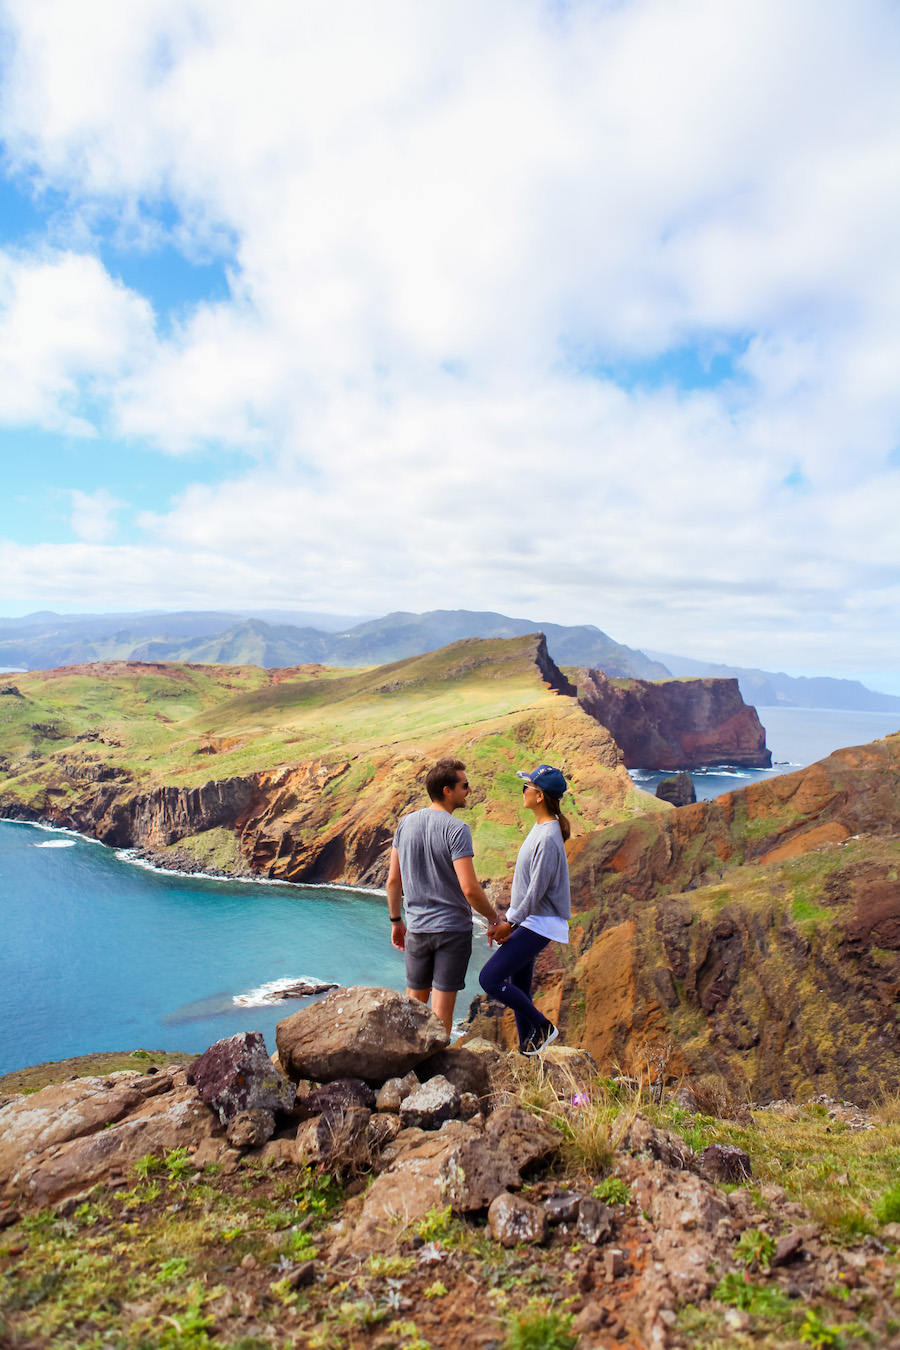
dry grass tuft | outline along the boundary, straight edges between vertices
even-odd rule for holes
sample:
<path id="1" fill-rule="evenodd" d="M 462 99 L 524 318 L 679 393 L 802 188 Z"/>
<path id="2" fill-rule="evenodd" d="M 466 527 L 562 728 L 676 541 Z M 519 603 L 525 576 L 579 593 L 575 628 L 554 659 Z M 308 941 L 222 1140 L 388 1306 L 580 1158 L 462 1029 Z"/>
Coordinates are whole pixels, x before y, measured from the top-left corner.
<path id="1" fill-rule="evenodd" d="M 896 1086 L 892 1087 L 882 1084 L 872 1109 L 872 1116 L 884 1125 L 900 1125 L 900 1087 Z"/>
<path id="2" fill-rule="evenodd" d="M 587 1083 L 578 1083 L 572 1075 L 558 1066 L 546 1066 L 538 1059 L 520 1063 L 511 1060 L 509 1090 L 524 1108 L 543 1118 L 560 1130 L 563 1136 L 562 1157 L 569 1171 L 603 1174 L 610 1169 L 621 1142 L 641 1107 L 640 1089 L 622 1091 L 613 1087 L 608 1081 L 598 1077 Z"/>

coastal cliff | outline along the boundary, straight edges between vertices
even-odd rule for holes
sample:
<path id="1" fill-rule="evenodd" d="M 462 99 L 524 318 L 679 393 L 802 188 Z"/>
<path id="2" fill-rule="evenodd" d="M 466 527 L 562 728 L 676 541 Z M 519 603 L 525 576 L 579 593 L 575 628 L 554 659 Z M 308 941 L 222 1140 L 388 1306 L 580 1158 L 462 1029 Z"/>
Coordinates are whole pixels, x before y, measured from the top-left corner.
<path id="1" fill-rule="evenodd" d="M 549 949 L 539 970 L 546 1014 L 559 1017 L 567 1042 L 588 1048 L 600 1064 L 647 1072 L 649 1063 L 664 1059 L 671 1074 L 718 1075 L 737 1096 L 763 1101 L 827 1092 L 869 1102 L 900 1075 L 900 738 L 899 734 L 868 746 L 845 749 L 808 768 L 658 817 L 650 817 L 587 834 L 569 845 L 573 901 L 572 946 Z"/>
<path id="2" fill-rule="evenodd" d="M 648 681 L 632 679 L 611 679 L 598 669 L 579 669 L 576 678 L 579 705 L 610 731 L 622 751 L 627 768 L 678 770 L 724 764 L 761 768 L 771 766 L 771 754 L 766 747 L 765 733 L 754 707 L 745 705 L 736 679 L 705 679 Z"/>
<path id="3" fill-rule="evenodd" d="M 567 767 L 574 797 L 573 824 L 576 834 L 643 812 L 669 809 L 633 787 L 611 735 L 579 706 L 572 686 L 548 656 L 544 638 L 539 634 L 505 641 L 465 640 L 441 651 L 352 675 L 315 666 L 272 671 L 118 662 L 24 675 L 0 711 L 0 754 L 5 762 L 0 814 L 74 828 L 112 846 L 138 848 L 163 865 L 310 882 L 383 883 L 393 831 L 401 815 L 425 803 L 424 775 L 433 761 L 449 754 L 467 761 L 473 786 L 467 817 L 472 829 L 482 878 L 507 878 L 525 830 L 516 768 L 545 758 L 548 744 Z"/>

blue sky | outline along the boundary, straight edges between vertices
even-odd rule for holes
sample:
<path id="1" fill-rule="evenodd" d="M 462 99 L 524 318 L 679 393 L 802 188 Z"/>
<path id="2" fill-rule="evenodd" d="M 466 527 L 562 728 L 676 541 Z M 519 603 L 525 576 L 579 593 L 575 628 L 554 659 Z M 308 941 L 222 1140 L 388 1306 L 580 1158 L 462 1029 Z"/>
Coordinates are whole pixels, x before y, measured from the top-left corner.
<path id="1" fill-rule="evenodd" d="M 638 0 L 559 4 L 514 0 L 300 6 L 273 0 L 252 12 L 234 0 L 136 0 L 130 5 L 5 2 L 0 14 L 0 609 L 292 608 L 354 614 L 464 607 L 597 625 L 628 644 L 797 673 L 842 673 L 900 693 L 900 381 L 900 86 L 900 13 L 888 1 Z"/>

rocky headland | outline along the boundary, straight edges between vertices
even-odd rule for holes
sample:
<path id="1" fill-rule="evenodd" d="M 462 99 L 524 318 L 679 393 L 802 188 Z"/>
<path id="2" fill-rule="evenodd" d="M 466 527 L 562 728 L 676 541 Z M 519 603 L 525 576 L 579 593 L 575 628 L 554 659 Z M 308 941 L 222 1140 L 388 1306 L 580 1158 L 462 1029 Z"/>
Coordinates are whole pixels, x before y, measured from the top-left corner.
<path id="1" fill-rule="evenodd" d="M 575 677 L 580 705 L 610 731 L 622 752 L 627 768 L 678 770 L 725 764 L 757 768 L 771 767 L 771 755 L 755 708 L 744 703 L 737 679 L 711 678 L 651 681 L 608 677 L 601 669 L 580 669 Z"/>
<path id="2" fill-rule="evenodd" d="M 358 674 L 316 666 L 275 670 L 115 662 L 17 676 L 15 694 L 0 695 L 0 814 L 72 827 L 115 847 L 137 848 L 164 865 L 257 875 L 286 880 L 378 885 L 385 879 L 389 843 L 400 816 L 424 800 L 423 775 L 434 759 L 449 753 L 470 760 L 474 791 L 469 812 L 481 871 L 488 878 L 507 876 L 523 834 L 516 768 L 552 754 L 565 765 L 572 788 L 574 834 L 665 807 L 633 788 L 620 746 L 589 697 L 603 675 L 589 671 L 578 690 L 549 657 L 542 634 L 504 640 L 464 640 L 440 651 Z M 728 681 L 697 681 L 704 687 L 691 715 L 696 735 L 707 714 L 707 742 L 732 743 L 714 719 L 739 720 Z M 669 682 L 678 699 L 664 717 L 665 695 L 656 697 L 655 717 L 673 739 L 682 719 L 683 682 Z M 722 703 L 705 690 L 718 683 L 728 685 Z M 709 747 L 693 763 L 709 763 Z"/>

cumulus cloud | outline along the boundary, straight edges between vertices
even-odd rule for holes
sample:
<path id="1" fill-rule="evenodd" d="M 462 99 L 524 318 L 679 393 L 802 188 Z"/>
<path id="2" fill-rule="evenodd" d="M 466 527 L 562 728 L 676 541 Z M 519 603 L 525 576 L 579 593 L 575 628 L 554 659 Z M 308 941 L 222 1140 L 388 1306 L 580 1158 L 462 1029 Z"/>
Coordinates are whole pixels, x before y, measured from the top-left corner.
<path id="1" fill-rule="evenodd" d="M 625 641 L 739 661 L 846 666 L 846 643 L 883 669 L 900 655 L 883 621 L 900 587 L 896 539 L 900 332 L 900 87 L 896 79 L 900 35 L 888 0 L 866 0 L 851 11 L 837 0 L 626 0 L 626 4 L 442 3 L 237 4 L 237 0 L 91 0 L 76 11 L 63 0 L 9 0 L 5 16 L 11 42 L 0 115 L 8 162 L 22 179 L 66 197 L 52 252 L 8 254 L 0 280 L 0 418 L 89 433 L 93 428 L 176 455 L 224 447 L 251 451 L 255 464 L 237 479 L 186 484 L 168 508 L 139 515 L 140 535 L 113 555 L 98 532 L 66 557 L 93 604 L 203 603 L 316 603 L 339 611 L 471 605 L 600 624 Z M 159 328 L 145 299 L 112 279 L 85 247 L 100 220 L 112 221 L 121 247 L 164 235 L 190 255 L 226 247 L 230 295 Z M 732 375 L 710 388 L 682 388 L 667 355 L 725 353 Z M 21 587 L 49 602 L 51 550 L 8 547 Z"/>
<path id="2" fill-rule="evenodd" d="M 114 517 L 116 512 L 128 504 L 117 499 L 102 487 L 91 494 L 75 489 L 70 491 L 72 508 L 71 517 L 71 529 L 78 539 L 90 543 L 102 543 L 115 535 L 118 527 Z"/>

